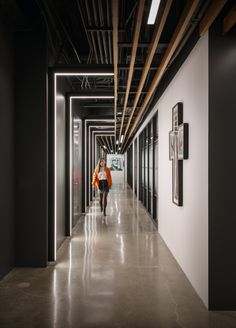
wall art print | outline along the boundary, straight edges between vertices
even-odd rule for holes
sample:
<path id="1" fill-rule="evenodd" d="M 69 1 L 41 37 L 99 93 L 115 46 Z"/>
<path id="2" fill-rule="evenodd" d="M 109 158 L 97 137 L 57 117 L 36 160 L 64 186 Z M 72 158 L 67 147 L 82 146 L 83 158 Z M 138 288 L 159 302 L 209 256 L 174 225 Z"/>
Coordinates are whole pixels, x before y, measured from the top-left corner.
<path id="1" fill-rule="evenodd" d="M 172 109 L 172 129 L 169 133 L 169 159 L 172 160 L 172 202 L 178 206 L 183 206 L 183 160 L 188 158 L 189 154 L 188 153 L 188 147 L 189 139 L 188 141 L 189 128 L 188 123 L 183 123 L 183 103 L 178 102 Z"/>

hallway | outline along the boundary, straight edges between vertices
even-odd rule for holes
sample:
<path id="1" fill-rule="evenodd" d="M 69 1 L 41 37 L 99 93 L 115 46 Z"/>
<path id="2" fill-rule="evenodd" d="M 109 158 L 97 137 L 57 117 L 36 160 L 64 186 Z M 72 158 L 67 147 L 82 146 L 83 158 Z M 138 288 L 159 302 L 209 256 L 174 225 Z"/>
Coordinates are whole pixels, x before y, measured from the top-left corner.
<path id="1" fill-rule="evenodd" d="M 224 312 L 219 313 L 208 312 L 203 305 L 160 237 L 155 226 L 142 205 L 136 199 L 129 188 L 120 186 L 111 190 L 109 197 L 107 215 L 106 219 L 101 215 L 97 200 L 93 203 L 85 217 L 80 219 L 71 239 L 67 239 L 59 251 L 58 261 L 44 269 L 16 268 L 0 282 L 0 328 L 55 327 L 165 327 L 202 327 L 236 327 L 236 313 Z"/>

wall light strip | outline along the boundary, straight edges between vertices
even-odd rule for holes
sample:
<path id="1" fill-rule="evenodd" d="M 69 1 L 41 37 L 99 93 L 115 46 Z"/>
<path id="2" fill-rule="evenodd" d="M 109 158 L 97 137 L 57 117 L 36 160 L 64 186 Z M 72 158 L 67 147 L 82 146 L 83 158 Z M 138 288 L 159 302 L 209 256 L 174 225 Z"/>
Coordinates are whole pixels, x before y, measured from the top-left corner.
<path id="1" fill-rule="evenodd" d="M 155 22 L 156 18 L 160 3 L 160 0 L 152 0 L 151 6 L 150 10 L 147 24 L 149 25 L 153 25 Z"/>
<path id="2" fill-rule="evenodd" d="M 57 101 L 56 97 L 57 91 L 57 77 L 58 76 L 54 75 L 54 248 L 53 252 L 54 256 L 53 260 L 56 261 L 57 241 L 57 114 Z"/>
<path id="3" fill-rule="evenodd" d="M 57 77 L 64 76 L 114 76 L 114 73 L 102 72 L 101 73 L 97 72 L 79 72 L 81 73 L 73 72 L 58 72 L 53 74 L 54 84 L 54 243 L 53 256 L 53 260 L 56 261 L 57 256 Z"/>
<path id="4" fill-rule="evenodd" d="M 114 96 L 91 96 L 87 95 L 89 96 L 72 96 L 69 98 L 74 99 L 114 99 Z"/>
<path id="5" fill-rule="evenodd" d="M 69 156 L 70 162 L 69 167 L 70 171 L 69 173 L 70 179 L 69 186 L 70 184 L 70 189 L 69 206 L 70 210 L 69 215 L 70 222 L 69 229 L 69 234 L 71 237 L 72 233 L 72 197 L 73 189 L 72 191 L 73 185 L 72 187 L 73 180 L 72 182 L 73 171 L 73 160 L 72 153 L 73 149 L 72 138 L 72 126 L 73 122 L 72 111 L 72 99 L 70 99 L 69 108 L 69 136 L 70 144 L 69 149 L 70 153 Z"/>
<path id="6" fill-rule="evenodd" d="M 103 73 L 89 72 L 73 73 L 68 73 L 70 72 L 65 73 L 59 72 L 60 73 L 55 73 L 56 76 L 114 76 L 114 73 Z"/>

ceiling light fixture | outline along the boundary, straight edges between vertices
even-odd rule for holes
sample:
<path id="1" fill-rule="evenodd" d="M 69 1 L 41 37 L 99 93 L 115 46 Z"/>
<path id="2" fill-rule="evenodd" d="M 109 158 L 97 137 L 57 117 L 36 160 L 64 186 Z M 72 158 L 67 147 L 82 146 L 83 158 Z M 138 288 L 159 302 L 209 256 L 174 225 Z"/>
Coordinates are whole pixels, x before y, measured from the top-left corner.
<path id="1" fill-rule="evenodd" d="M 160 2 L 160 0 L 152 0 L 151 6 L 150 10 L 147 24 L 149 25 L 153 25 L 155 22 L 157 13 L 159 8 Z"/>
<path id="2" fill-rule="evenodd" d="M 87 95 L 89 96 L 72 96 L 69 98 L 74 99 L 114 99 L 114 96 L 91 96 Z"/>
<path id="3" fill-rule="evenodd" d="M 119 143 L 118 139 L 116 142 L 116 145 L 120 144 Z"/>
<path id="4" fill-rule="evenodd" d="M 122 143 L 123 141 L 124 135 L 122 135 L 121 138 L 120 142 Z"/>
<path id="5" fill-rule="evenodd" d="M 82 72 L 78 73 L 70 72 L 63 72 L 59 73 L 55 73 L 56 76 L 114 76 L 114 73 L 103 73 L 87 72 Z"/>

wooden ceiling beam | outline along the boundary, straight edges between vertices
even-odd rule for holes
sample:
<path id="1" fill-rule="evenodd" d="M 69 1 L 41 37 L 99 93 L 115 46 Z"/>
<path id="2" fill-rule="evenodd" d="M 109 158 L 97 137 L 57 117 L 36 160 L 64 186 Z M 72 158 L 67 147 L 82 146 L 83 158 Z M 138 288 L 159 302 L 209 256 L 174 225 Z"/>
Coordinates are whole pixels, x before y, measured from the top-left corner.
<path id="1" fill-rule="evenodd" d="M 124 102 L 123 109 L 121 124 L 121 125 L 119 133 L 119 144 L 121 138 L 124 120 L 124 118 L 128 101 L 131 84 L 134 71 L 134 68 L 138 46 L 139 38 L 142 22 L 145 4 L 145 0 L 139 0 L 138 9 L 136 19 L 134 35 L 132 48 L 131 57 L 129 68 L 127 81 L 127 85 Z"/>
<path id="2" fill-rule="evenodd" d="M 117 96 L 118 82 L 118 15 L 119 5 L 118 7 L 119 0 L 112 0 L 112 15 L 113 35 L 113 50 L 114 74 L 114 119 L 115 135 L 116 137 L 116 118 L 117 106 L 117 102 L 118 94 Z"/>
<path id="3" fill-rule="evenodd" d="M 201 0 L 189 0 L 186 5 L 179 21 L 177 25 L 168 47 L 160 64 L 159 68 L 156 73 L 152 81 L 147 93 L 141 106 L 141 110 L 139 111 L 136 119 L 129 133 L 129 138 L 130 138 L 142 116 L 161 79 L 163 76 L 170 60 L 178 46 L 189 24 L 193 14 L 196 10 Z"/>
<path id="4" fill-rule="evenodd" d="M 199 32 L 200 36 L 203 36 L 208 30 L 224 6 L 226 4 L 227 0 L 213 0 L 210 5 L 204 16 L 201 21 L 199 27 Z"/>
<path id="5" fill-rule="evenodd" d="M 158 45 L 167 18 L 171 7 L 172 1 L 173 0 L 167 0 L 165 4 L 165 6 L 160 22 L 156 24 L 151 43 L 148 52 L 147 58 L 145 62 L 144 67 L 141 78 L 139 83 L 137 92 L 134 101 L 126 129 L 124 135 L 124 141 L 126 136 L 133 116 L 137 106 L 140 97 L 146 80 L 148 74 L 152 63 L 153 58 L 156 52 L 156 49 Z"/>
<path id="6" fill-rule="evenodd" d="M 225 18 L 224 17 L 223 24 L 223 32 L 226 33 L 236 24 L 236 6 L 233 6 Z"/>

